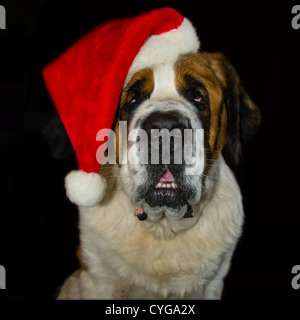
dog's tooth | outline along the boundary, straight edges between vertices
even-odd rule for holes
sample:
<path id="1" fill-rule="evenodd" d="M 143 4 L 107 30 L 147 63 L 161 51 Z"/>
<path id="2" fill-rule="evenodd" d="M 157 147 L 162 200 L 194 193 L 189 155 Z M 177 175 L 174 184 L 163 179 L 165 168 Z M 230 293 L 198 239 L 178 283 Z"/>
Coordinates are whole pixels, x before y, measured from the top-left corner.
<path id="1" fill-rule="evenodd" d="M 172 188 L 176 189 L 174 188 L 176 188 L 176 184 L 174 182 L 171 184 Z"/>
<path id="2" fill-rule="evenodd" d="M 166 185 L 168 189 L 169 188 L 172 186 L 169 184 Z"/>
<path id="3" fill-rule="evenodd" d="M 162 187 L 165 188 L 166 188 L 166 184 L 163 184 Z"/>
<path id="4" fill-rule="evenodd" d="M 159 188 L 161 188 L 162 184 L 160 183 L 158 183 L 156 187 Z"/>

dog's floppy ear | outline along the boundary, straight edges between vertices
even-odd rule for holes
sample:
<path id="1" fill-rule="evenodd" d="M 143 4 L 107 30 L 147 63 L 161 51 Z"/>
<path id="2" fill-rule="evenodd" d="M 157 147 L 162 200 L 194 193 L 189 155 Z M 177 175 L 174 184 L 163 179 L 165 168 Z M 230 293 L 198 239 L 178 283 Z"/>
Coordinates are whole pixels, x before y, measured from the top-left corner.
<path id="1" fill-rule="evenodd" d="M 242 144 L 248 142 L 255 134 L 259 126 L 261 119 L 261 115 L 260 111 L 247 94 L 241 83 L 238 75 L 235 69 L 227 59 L 222 55 L 218 55 L 222 62 L 221 63 L 223 70 L 222 84 L 223 96 L 223 100 L 226 106 L 227 112 L 227 123 L 226 142 L 224 147 L 222 153 L 227 163 L 231 165 L 237 165 L 242 157 L 241 148 Z"/>
<path id="2" fill-rule="evenodd" d="M 43 136 L 46 140 L 49 145 L 52 156 L 56 159 L 60 159 L 65 158 L 69 156 L 74 155 L 74 151 L 70 140 L 68 136 L 64 126 L 58 115 L 51 118 L 44 127 L 42 131 Z"/>

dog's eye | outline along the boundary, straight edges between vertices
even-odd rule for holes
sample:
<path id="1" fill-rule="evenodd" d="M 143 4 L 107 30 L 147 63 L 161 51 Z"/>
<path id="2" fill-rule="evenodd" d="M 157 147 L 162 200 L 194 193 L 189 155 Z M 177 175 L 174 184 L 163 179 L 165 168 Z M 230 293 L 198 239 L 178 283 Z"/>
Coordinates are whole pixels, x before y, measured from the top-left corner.
<path id="1" fill-rule="evenodd" d="M 192 98 L 194 103 L 199 106 L 203 108 L 204 107 L 207 105 L 208 105 L 208 99 L 201 94 L 197 89 L 193 94 L 193 98 Z"/>
<path id="2" fill-rule="evenodd" d="M 134 96 L 129 103 L 129 104 L 133 104 L 137 102 L 136 98 Z"/>
<path id="3" fill-rule="evenodd" d="M 199 95 L 195 97 L 194 96 L 194 101 L 198 103 L 201 103 L 202 99 L 202 97 L 203 96 Z"/>

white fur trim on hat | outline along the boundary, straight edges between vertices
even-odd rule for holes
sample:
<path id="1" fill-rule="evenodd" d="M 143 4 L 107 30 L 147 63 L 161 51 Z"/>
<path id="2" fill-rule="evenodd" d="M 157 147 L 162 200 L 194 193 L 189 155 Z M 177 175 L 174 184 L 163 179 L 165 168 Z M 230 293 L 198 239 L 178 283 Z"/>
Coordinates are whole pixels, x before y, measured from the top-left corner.
<path id="1" fill-rule="evenodd" d="M 184 18 L 182 24 L 176 29 L 157 35 L 150 36 L 141 48 L 134 60 L 127 75 L 124 85 L 125 88 L 134 73 L 146 67 L 150 67 L 155 65 L 164 63 L 172 60 L 176 61 L 179 55 L 198 51 L 200 47 L 200 43 L 195 29 L 188 19 Z"/>
<path id="2" fill-rule="evenodd" d="M 74 170 L 69 173 L 65 178 L 65 184 L 66 192 L 67 196 L 71 202 L 79 206 L 86 207 L 92 207 L 98 204 L 102 199 L 105 193 L 107 184 L 106 179 L 101 176 L 97 173 L 88 173 L 81 170 Z"/>

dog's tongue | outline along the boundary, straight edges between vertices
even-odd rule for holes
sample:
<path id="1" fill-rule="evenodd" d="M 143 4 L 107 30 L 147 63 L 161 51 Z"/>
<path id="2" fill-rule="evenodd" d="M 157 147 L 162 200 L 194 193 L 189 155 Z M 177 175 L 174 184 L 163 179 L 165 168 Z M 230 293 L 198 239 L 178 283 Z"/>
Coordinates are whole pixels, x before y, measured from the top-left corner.
<path id="1" fill-rule="evenodd" d="M 161 182 L 167 182 L 171 183 L 176 181 L 175 180 L 173 176 L 170 172 L 171 171 L 166 171 L 164 175 L 159 179 L 158 183 Z"/>

